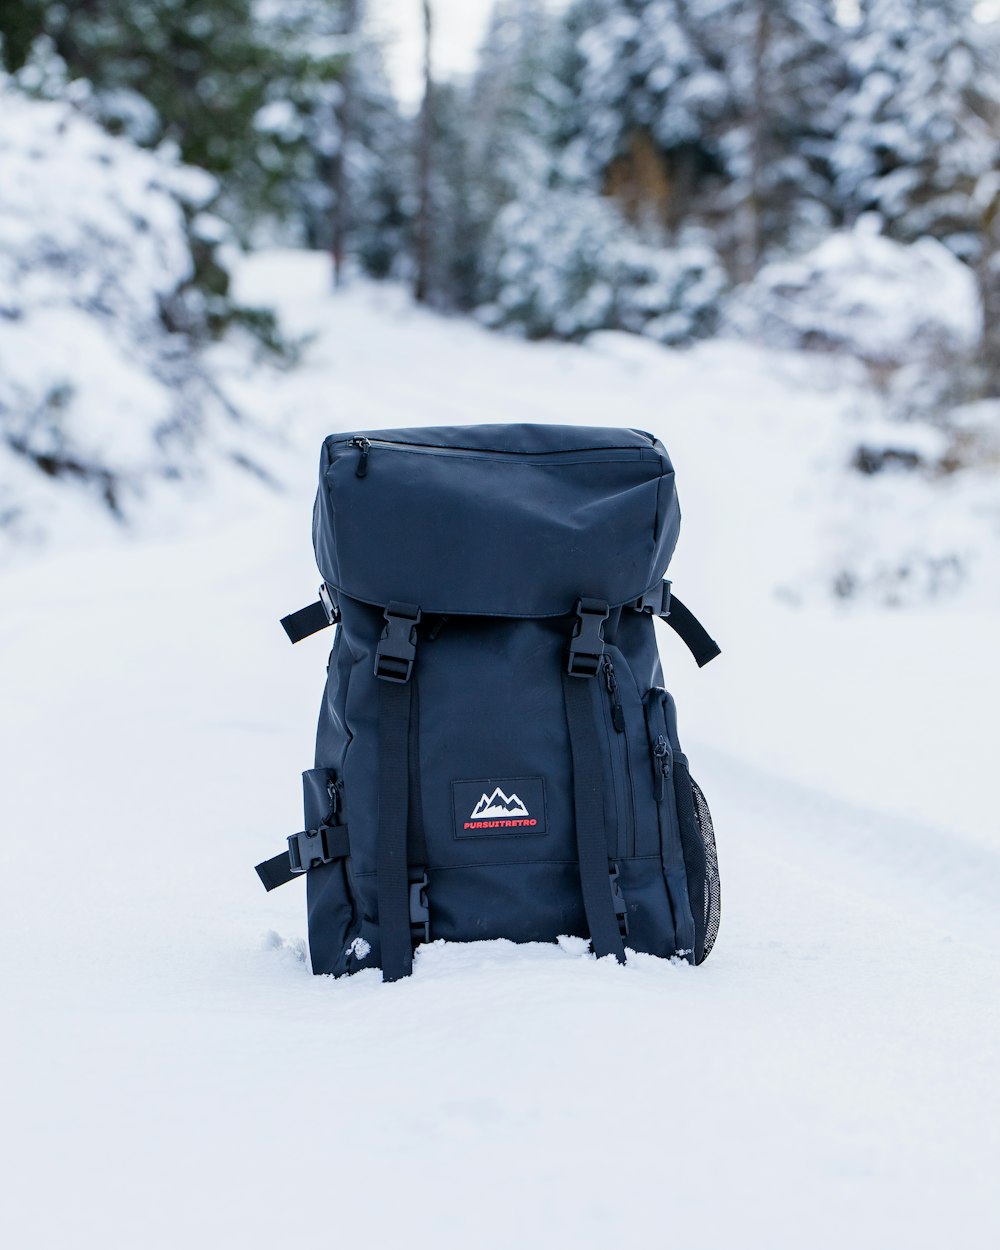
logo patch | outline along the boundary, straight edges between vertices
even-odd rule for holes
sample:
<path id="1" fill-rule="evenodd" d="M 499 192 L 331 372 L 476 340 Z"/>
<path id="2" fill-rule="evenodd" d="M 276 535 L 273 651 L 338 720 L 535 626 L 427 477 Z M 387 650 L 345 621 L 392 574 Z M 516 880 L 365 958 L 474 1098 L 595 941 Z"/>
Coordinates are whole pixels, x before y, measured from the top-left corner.
<path id="1" fill-rule="evenodd" d="M 452 783 L 456 832 L 456 837 L 505 836 L 545 833 L 546 823 L 544 781 L 541 777 L 526 778 L 491 778 L 480 780 L 458 781 Z"/>

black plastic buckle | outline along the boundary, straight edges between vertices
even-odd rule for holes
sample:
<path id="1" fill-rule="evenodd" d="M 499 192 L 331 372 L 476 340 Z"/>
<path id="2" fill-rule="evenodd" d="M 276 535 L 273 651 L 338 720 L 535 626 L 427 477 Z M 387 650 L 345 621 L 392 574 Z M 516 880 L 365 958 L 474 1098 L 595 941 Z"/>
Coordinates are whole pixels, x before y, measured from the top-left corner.
<path id="1" fill-rule="evenodd" d="M 288 855 L 290 871 L 294 874 L 304 873 L 317 864 L 324 864 L 332 861 L 326 835 L 328 826 L 322 825 L 318 829 L 302 831 L 288 837 Z"/>
<path id="2" fill-rule="evenodd" d="M 410 882 L 409 893 L 409 907 L 411 934 L 414 944 L 430 943 L 430 921 L 428 895 L 428 878 L 426 870 L 419 880 Z"/>
<path id="3" fill-rule="evenodd" d="M 665 619 L 670 613 L 671 581 L 665 578 L 660 584 L 647 592 L 632 604 L 633 609 L 638 612 L 650 613 Z"/>
<path id="4" fill-rule="evenodd" d="M 567 670 L 570 675 L 587 678 L 594 677 L 599 670 L 604 651 L 603 626 L 609 615 L 609 604 L 600 600 L 580 598 L 577 603 L 576 609 L 577 621 L 569 644 Z"/>
<path id="5" fill-rule="evenodd" d="M 387 607 L 384 614 L 387 623 L 376 651 L 374 673 L 377 678 L 401 684 L 409 680 L 416 654 L 417 626 L 421 619 L 421 609 L 413 605 L 391 602 Z"/>
<path id="6" fill-rule="evenodd" d="M 619 883 L 620 872 L 616 863 L 609 871 L 610 885 L 615 914 L 618 921 L 619 929 L 622 937 L 627 937 L 629 932 L 627 905 Z"/>
<path id="7" fill-rule="evenodd" d="M 320 602 L 329 624 L 334 625 L 340 622 L 340 612 L 338 607 L 334 602 L 329 588 L 325 582 L 320 585 L 318 593 Z"/>

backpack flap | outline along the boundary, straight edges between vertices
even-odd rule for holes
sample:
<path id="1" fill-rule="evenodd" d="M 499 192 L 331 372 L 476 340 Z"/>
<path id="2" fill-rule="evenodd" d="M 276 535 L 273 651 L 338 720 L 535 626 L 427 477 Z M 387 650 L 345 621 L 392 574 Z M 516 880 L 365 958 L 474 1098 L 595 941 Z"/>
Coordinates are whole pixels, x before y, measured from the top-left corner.
<path id="1" fill-rule="evenodd" d="M 567 614 L 581 595 L 600 599 L 615 607 L 637 600 L 662 578 L 677 540 L 680 516 L 671 462 L 663 446 L 649 434 L 631 430 L 525 425 L 499 425 L 374 431 L 331 436 L 324 444 L 314 520 L 314 545 L 324 582 L 341 594 L 376 606 L 402 599 L 431 614 L 547 617 Z"/>

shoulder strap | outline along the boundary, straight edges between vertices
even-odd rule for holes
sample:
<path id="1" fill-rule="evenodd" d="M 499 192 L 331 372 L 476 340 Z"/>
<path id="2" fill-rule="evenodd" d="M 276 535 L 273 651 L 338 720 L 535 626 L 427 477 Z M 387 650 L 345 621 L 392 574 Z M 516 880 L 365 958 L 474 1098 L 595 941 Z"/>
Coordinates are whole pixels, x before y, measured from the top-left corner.
<path id="1" fill-rule="evenodd" d="M 632 605 L 636 611 L 650 613 L 661 618 L 668 624 L 686 645 L 700 668 L 721 654 L 721 649 L 697 618 L 672 592 L 670 580 L 664 580 Z"/>

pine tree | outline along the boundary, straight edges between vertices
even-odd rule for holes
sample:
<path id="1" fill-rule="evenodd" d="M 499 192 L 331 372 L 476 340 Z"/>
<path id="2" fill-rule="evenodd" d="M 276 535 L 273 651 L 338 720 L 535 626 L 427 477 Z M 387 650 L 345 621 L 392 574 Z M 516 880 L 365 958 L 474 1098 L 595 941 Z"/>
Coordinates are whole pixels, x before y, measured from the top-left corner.
<path id="1" fill-rule="evenodd" d="M 702 9 L 702 37 L 718 49 L 732 94 L 730 110 L 718 129 L 727 184 L 715 208 L 724 210 L 718 226 L 723 231 L 727 220 L 736 227 L 719 243 L 733 258 L 738 276 L 751 278 L 769 251 L 810 243 L 832 225 L 832 149 L 838 118 L 836 104 L 846 79 L 843 32 L 837 17 L 835 0 L 750 0 L 750 4 L 719 0 L 712 11 Z"/>
<path id="2" fill-rule="evenodd" d="M 104 0 L 102 4 L 52 5 L 40 0 L 6 0 L 0 8 L 0 26 L 8 69 L 19 70 L 42 38 L 63 62 L 70 78 L 86 80 L 94 89 L 87 110 L 113 133 L 123 131 L 150 147 L 169 139 L 177 145 L 184 161 L 232 182 L 245 178 L 254 181 L 248 156 L 254 145 L 254 117 L 264 101 L 273 54 L 257 37 L 252 0 L 205 0 L 195 6 L 179 0 Z"/>
<path id="3" fill-rule="evenodd" d="M 467 95 L 467 172 L 472 194 L 468 223 L 478 257 L 478 270 L 465 296 L 473 304 L 489 296 L 489 275 L 483 269 L 483 252 L 499 214 L 514 201 L 532 202 L 538 191 L 556 179 L 558 110 L 561 89 L 553 70 L 560 52 L 558 23 L 554 22 L 543 0 L 496 0 L 481 48 L 477 68 Z"/>
<path id="4" fill-rule="evenodd" d="M 397 265 L 404 246 L 406 178 L 404 126 L 384 68 L 381 51 L 366 23 L 367 6 L 358 0 L 276 0 L 256 7 L 260 37 L 276 54 L 268 84 L 266 102 L 255 119 L 264 165 L 275 173 L 267 205 L 296 241 L 337 254 L 353 256 L 367 272 L 384 277 Z"/>
<path id="5" fill-rule="evenodd" d="M 630 220 L 651 239 L 670 237 L 688 220 L 723 172 L 719 133 L 733 110 L 732 93 L 718 49 L 704 39 L 704 22 L 684 0 L 583 0 L 571 9 L 568 20 L 576 38 L 577 63 L 573 86 L 578 98 L 576 109 L 580 122 L 580 151 L 593 177 L 621 202 Z"/>
<path id="6" fill-rule="evenodd" d="M 833 0 L 702 0 L 697 5 L 681 0 L 584 0 L 571 11 L 581 63 L 576 77 L 585 150 L 606 190 L 619 199 L 630 219 L 650 238 L 671 238 L 694 221 L 710 226 L 736 271 L 748 277 L 769 249 L 789 244 L 808 228 L 829 224 L 829 150 L 835 119 L 830 105 L 842 83 L 841 32 Z"/>
<path id="7" fill-rule="evenodd" d="M 865 0 L 860 26 L 851 42 L 850 62 L 852 81 L 834 154 L 839 198 L 849 219 L 871 210 L 879 214 L 889 235 L 906 242 L 928 234 L 942 241 L 958 255 L 973 262 L 979 250 L 981 230 L 974 204 L 977 181 L 997 163 L 997 72 L 992 59 L 985 56 L 981 26 L 974 23 L 972 0 Z"/>

